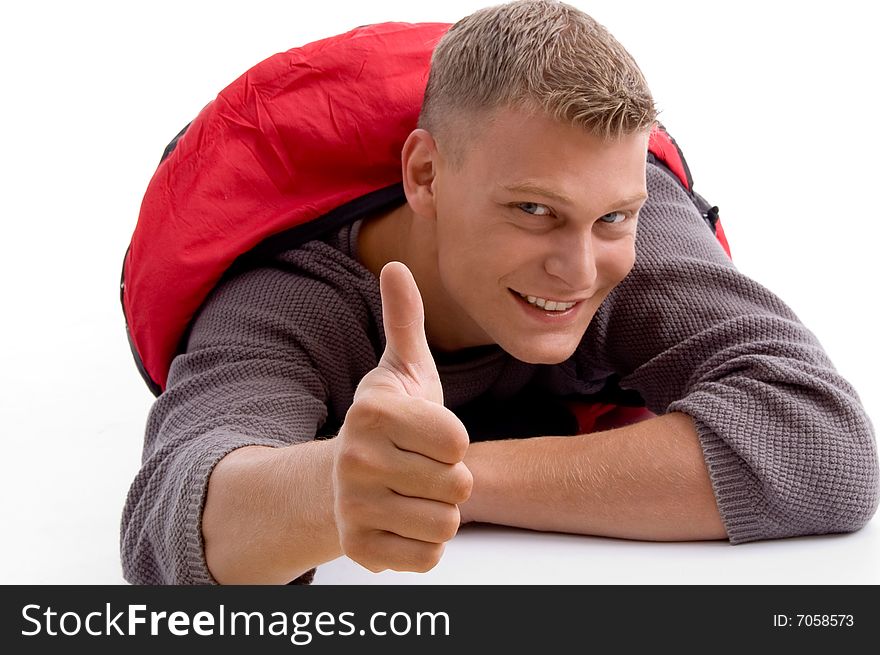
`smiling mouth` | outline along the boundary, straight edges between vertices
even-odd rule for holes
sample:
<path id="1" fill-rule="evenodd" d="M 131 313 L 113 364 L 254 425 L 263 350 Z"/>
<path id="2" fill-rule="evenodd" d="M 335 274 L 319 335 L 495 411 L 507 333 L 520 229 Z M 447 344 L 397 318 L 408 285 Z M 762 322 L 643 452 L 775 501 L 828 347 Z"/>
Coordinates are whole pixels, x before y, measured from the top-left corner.
<path id="1" fill-rule="evenodd" d="M 568 301 L 570 302 L 552 300 L 530 295 L 524 294 L 513 289 L 508 289 L 514 294 L 530 305 L 548 312 L 557 312 L 562 313 L 571 309 L 581 301 Z"/>

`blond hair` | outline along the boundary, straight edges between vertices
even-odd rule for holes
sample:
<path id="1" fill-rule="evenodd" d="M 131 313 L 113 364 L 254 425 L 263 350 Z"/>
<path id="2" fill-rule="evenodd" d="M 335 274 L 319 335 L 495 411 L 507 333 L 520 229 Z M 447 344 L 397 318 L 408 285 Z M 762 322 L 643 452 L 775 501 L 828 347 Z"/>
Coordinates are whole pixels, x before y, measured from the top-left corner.
<path id="1" fill-rule="evenodd" d="M 460 162 L 465 145 L 482 119 L 489 119 L 494 109 L 517 108 L 542 113 L 560 121 L 581 127 L 596 136 L 608 140 L 650 129 L 656 121 L 657 111 L 645 78 L 633 58 L 605 28 L 585 13 L 567 4 L 550 0 L 521 0 L 479 10 L 454 24 L 438 43 L 432 55 L 430 72 L 418 126 L 432 133 L 438 143 L 447 145 L 450 159 Z"/>

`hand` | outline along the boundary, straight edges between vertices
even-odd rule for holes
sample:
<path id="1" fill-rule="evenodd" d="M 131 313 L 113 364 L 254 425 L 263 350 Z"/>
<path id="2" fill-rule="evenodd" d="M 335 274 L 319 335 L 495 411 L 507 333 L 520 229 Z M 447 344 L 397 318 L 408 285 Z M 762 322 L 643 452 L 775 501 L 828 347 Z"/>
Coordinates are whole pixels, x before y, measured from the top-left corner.
<path id="1" fill-rule="evenodd" d="M 434 567 L 442 555 L 445 543 L 455 535 L 461 522 L 458 504 L 468 500 L 474 480 L 463 462 L 470 441 L 467 432 L 460 420 L 444 406 L 441 382 L 425 336 L 423 303 L 413 276 L 404 264 L 393 261 L 381 269 L 380 280 L 386 348 L 376 368 L 362 378 L 337 438 L 333 474 L 336 524 L 343 553 L 374 573 L 387 569 L 424 572 Z"/>

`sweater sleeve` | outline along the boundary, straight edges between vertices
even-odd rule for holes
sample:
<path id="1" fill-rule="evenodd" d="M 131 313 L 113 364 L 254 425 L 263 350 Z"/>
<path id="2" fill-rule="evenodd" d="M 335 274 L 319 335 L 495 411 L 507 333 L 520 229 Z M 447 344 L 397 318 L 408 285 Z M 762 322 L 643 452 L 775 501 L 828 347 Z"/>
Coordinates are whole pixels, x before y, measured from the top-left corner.
<path id="1" fill-rule="evenodd" d="M 874 431 L 854 388 L 839 375 L 816 338 L 778 297 L 734 267 L 681 187 L 657 166 L 648 166 L 649 201 L 639 219 L 636 263 L 631 273 L 605 300 L 589 329 L 578 365 L 597 365 L 620 376 L 620 387 L 637 391 L 653 413 L 683 412 L 694 420 L 717 501 L 731 543 L 814 534 L 852 532 L 864 526 L 876 511 L 878 500 L 878 461 Z"/>
<path id="2" fill-rule="evenodd" d="M 282 446 L 304 442 L 339 427 L 360 378 L 375 365 L 375 335 L 371 335 L 369 309 L 358 295 L 362 273 L 336 250 L 322 242 L 313 242 L 283 255 L 287 259 L 228 278 L 217 287 L 194 320 L 185 352 L 173 360 L 166 389 L 156 400 L 148 417 L 141 468 L 130 489 L 122 517 L 121 551 L 124 575 L 129 582 L 140 584 L 207 584 L 215 582 L 206 565 L 201 528 L 201 518 L 210 474 L 217 462 L 232 450 L 249 445 Z M 309 582 L 310 574 L 297 581 Z"/>

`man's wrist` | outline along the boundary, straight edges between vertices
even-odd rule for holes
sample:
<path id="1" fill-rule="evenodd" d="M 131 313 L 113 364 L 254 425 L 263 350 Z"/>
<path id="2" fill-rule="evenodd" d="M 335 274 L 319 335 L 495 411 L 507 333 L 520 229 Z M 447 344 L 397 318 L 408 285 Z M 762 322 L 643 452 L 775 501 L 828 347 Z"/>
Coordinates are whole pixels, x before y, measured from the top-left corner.
<path id="1" fill-rule="evenodd" d="M 325 442 L 314 442 L 278 448 L 250 446 L 233 451 L 217 464 L 211 476 L 203 517 L 206 560 L 213 576 L 221 583 L 287 583 L 319 564 L 334 558 L 340 554 L 333 511 L 332 490 L 332 466 L 334 445 Z"/>

